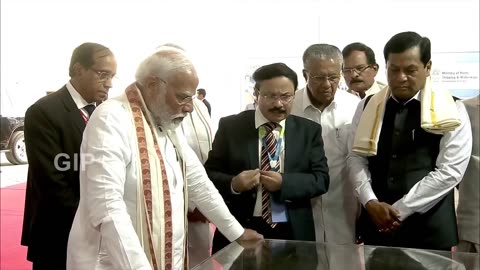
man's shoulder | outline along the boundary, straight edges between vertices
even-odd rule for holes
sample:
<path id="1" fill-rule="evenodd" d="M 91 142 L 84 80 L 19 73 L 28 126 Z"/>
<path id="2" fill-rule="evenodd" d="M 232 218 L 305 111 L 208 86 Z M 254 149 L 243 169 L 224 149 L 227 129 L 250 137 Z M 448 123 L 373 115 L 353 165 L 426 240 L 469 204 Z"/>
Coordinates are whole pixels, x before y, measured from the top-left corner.
<path id="1" fill-rule="evenodd" d="M 128 109 L 126 106 L 127 106 L 126 96 L 122 95 L 119 96 L 111 98 L 99 105 L 95 111 L 95 114 L 99 114 L 117 116 L 122 116 L 127 113 Z"/>
<path id="2" fill-rule="evenodd" d="M 247 111 L 243 111 L 237 114 L 235 114 L 223 117 L 221 118 L 225 121 L 233 122 L 236 121 L 242 121 L 252 119 L 254 120 L 255 114 L 255 110 L 245 110 Z"/>
<path id="3" fill-rule="evenodd" d="M 69 94 L 67 89 L 65 86 L 60 89 L 39 99 L 30 106 L 27 110 L 27 114 L 31 111 L 38 110 L 47 112 L 53 112 L 57 115 L 61 112 L 57 111 L 60 106 L 64 107 L 63 101 L 65 97 L 65 95 Z"/>
<path id="4" fill-rule="evenodd" d="M 354 105 L 356 106 L 361 100 L 359 96 L 348 92 L 343 90 L 337 90 L 336 94 L 335 95 L 335 100 L 336 100 L 342 104 L 340 105 Z M 338 101 L 337 99 L 338 96 Z"/>
<path id="5" fill-rule="evenodd" d="M 465 105 L 466 107 L 470 107 L 474 108 L 475 107 L 479 107 L 480 101 L 480 97 L 478 96 L 475 97 L 463 100 L 462 101 Z"/>
<path id="6" fill-rule="evenodd" d="M 296 124 L 296 128 L 304 128 L 307 130 L 312 130 L 321 128 L 320 124 L 314 121 L 307 118 L 306 118 L 292 114 L 288 116 L 287 121 L 291 121 L 295 123 Z"/>

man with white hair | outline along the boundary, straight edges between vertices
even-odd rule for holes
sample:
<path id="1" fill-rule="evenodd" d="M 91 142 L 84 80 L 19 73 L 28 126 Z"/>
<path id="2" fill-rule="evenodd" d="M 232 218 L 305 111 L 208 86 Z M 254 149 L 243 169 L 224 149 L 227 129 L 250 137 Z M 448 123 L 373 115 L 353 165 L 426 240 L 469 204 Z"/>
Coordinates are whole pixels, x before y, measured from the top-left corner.
<path id="1" fill-rule="evenodd" d="M 67 270 L 110 269 L 184 269 L 188 262 L 186 236 L 188 201 L 192 201 L 205 216 L 230 240 L 256 240 L 264 238 L 254 231 L 243 228 L 229 212 L 219 193 L 208 178 L 202 165 L 182 134 L 177 128 L 185 117 L 192 111 L 192 100 L 198 85 L 197 73 L 191 61 L 182 50 L 164 46 L 141 63 L 136 74 L 136 82 L 130 85 L 121 96 L 107 100 L 96 112 L 85 131 L 81 151 L 85 161 L 80 174 L 80 202 L 70 234 L 68 247 Z"/>
<path id="2" fill-rule="evenodd" d="M 315 223 L 316 241 L 340 244 L 355 244 L 355 223 L 359 207 L 358 202 L 354 195 L 354 188 L 348 180 L 346 161 L 348 153 L 348 139 L 350 132 L 351 120 L 360 99 L 342 90 L 337 90 L 341 77 L 343 62 L 342 54 L 337 47 L 329 44 L 313 44 L 305 50 L 302 58 L 304 67 L 303 73 L 306 83 L 305 88 L 296 92 L 292 113 L 299 116 L 307 118 L 322 125 L 322 138 L 325 143 L 324 148 L 328 164 L 330 180 L 330 185 L 327 193 L 312 200 L 313 215 Z"/>

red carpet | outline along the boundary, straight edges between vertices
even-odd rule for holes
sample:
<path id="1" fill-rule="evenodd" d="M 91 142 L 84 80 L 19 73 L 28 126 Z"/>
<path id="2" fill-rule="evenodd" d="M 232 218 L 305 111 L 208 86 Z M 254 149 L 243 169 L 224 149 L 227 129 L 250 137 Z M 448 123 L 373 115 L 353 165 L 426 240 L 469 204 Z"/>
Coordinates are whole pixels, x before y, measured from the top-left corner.
<path id="1" fill-rule="evenodd" d="M 26 256 L 27 248 L 20 245 L 21 232 L 22 228 L 25 192 L 25 183 L 20 184 L 2 188 L 0 190 L 0 260 L 0 270 L 31 270 L 31 263 L 26 260 Z"/>

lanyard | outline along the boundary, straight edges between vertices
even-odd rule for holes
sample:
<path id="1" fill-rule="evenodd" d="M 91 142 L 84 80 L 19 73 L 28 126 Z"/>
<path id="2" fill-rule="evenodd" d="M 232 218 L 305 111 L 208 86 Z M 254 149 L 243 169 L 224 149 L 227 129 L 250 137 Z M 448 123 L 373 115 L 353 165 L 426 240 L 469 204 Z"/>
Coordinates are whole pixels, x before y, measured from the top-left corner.
<path id="1" fill-rule="evenodd" d="M 267 152 L 268 156 L 272 170 L 274 168 L 279 159 L 280 152 L 283 141 L 284 135 L 284 127 L 282 127 L 279 138 L 277 141 L 277 145 L 274 156 L 272 157 L 268 150 Z M 259 132 L 259 134 L 262 139 L 262 145 L 264 148 L 268 147 L 266 145 L 266 131 L 264 127 L 260 127 Z"/>

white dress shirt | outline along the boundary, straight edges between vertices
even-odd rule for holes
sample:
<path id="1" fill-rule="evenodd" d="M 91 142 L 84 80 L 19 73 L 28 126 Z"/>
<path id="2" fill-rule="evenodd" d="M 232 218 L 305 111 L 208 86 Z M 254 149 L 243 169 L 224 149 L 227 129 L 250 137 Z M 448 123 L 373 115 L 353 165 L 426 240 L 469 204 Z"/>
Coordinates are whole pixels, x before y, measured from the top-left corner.
<path id="1" fill-rule="evenodd" d="M 122 96 L 105 101 L 95 112 L 85 130 L 81 150 L 83 154 L 88 153 L 95 158 L 96 162 L 84 162 L 80 172 L 80 203 L 70 233 L 67 254 L 67 270 L 116 270 L 121 269 L 152 270 L 148 260 L 136 231 L 138 230 L 137 213 L 141 208 L 136 202 L 141 190 L 137 190 L 138 184 L 138 154 L 136 138 L 133 134 L 134 127 L 129 114 L 125 107 L 126 97 Z M 193 151 L 187 144 L 185 137 L 178 135 L 178 148 L 185 163 L 189 197 L 208 219 L 215 223 L 220 231 L 230 240 L 235 240 L 243 234 L 244 229 L 229 212 L 221 196 L 208 178 L 202 165 Z M 164 159 L 170 190 L 172 206 L 173 248 L 173 269 L 179 270 L 183 268 L 184 257 L 183 246 L 185 234 L 184 229 L 184 211 L 183 178 L 175 147 L 170 138 L 160 131 L 157 140 Z"/>
<path id="2" fill-rule="evenodd" d="M 439 148 L 439 152 L 436 162 L 436 169 L 428 174 L 411 188 L 408 193 L 392 205 L 400 212 L 400 220 L 402 221 L 415 212 L 424 213 L 429 210 L 448 194 L 461 180 L 468 164 L 468 158 L 470 157 L 472 142 L 470 121 L 464 105 L 461 101 L 457 101 L 456 103 L 462 124 L 453 131 L 447 132 L 441 137 Z M 347 161 L 349 169 L 350 179 L 354 184 L 357 195 L 362 205 L 366 205 L 369 200 L 378 200 L 371 186 L 371 177 L 368 167 L 368 161 L 366 157 L 357 154 L 351 151 L 356 130 L 359 123 L 364 106 L 365 99 L 359 103 L 354 117 L 352 121 L 352 135 L 350 138 L 349 146 L 350 152 Z M 421 102 L 419 93 L 414 98 Z"/>
<path id="3" fill-rule="evenodd" d="M 346 166 L 346 160 L 348 153 L 348 145 L 349 137 L 351 133 L 350 128 L 355 109 L 360 100 L 359 98 L 344 91 L 337 90 L 333 101 L 322 111 L 313 106 L 309 98 L 306 88 L 296 91 L 292 114 L 306 118 L 318 123 L 322 126 L 322 137 L 329 170 L 330 184 L 328 192 L 323 195 L 316 198 L 312 199 L 312 207 L 315 224 L 316 238 L 317 241 L 341 244 L 355 243 L 355 221 L 358 213 L 359 205 L 357 200 L 354 195 L 354 189 L 347 177 Z"/>
<path id="4" fill-rule="evenodd" d="M 77 107 L 87 119 L 91 116 L 89 114 L 87 111 L 84 107 L 90 104 L 86 101 L 84 99 L 78 92 L 71 83 L 70 81 L 66 83 L 66 87 L 72 98 Z M 93 105 L 95 105 L 95 101 L 94 103 L 90 103 Z"/>
<path id="5" fill-rule="evenodd" d="M 370 95 L 376 94 L 378 92 L 382 90 L 382 89 L 387 85 L 383 83 L 378 81 L 374 81 L 374 82 L 370 88 L 366 91 L 365 92 L 365 96 L 364 98 Z M 360 97 L 359 93 L 351 89 L 348 89 L 347 92 L 351 94 L 355 95 L 360 98 Z"/>

